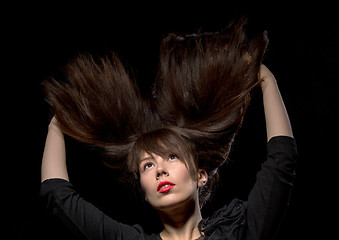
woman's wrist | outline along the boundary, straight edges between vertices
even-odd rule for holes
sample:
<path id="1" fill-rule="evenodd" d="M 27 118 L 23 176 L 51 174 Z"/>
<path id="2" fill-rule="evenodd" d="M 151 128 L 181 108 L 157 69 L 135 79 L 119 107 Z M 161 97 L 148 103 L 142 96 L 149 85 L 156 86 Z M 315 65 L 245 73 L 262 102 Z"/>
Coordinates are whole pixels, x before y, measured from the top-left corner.
<path id="1" fill-rule="evenodd" d="M 274 87 L 276 87 L 277 83 L 275 78 L 273 76 L 271 77 L 265 77 L 265 78 L 261 80 L 261 84 L 260 85 L 263 92 L 267 89 L 273 86 Z"/>
<path id="2" fill-rule="evenodd" d="M 48 131 L 54 131 L 60 134 L 62 134 L 62 132 L 59 126 L 59 124 L 55 117 L 55 115 L 50 122 L 48 126 Z"/>

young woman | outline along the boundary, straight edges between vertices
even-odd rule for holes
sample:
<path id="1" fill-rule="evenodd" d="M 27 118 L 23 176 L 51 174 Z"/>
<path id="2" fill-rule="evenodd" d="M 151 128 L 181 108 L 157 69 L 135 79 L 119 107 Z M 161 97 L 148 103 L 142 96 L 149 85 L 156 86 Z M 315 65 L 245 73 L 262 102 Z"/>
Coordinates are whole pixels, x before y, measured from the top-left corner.
<path id="1" fill-rule="evenodd" d="M 288 203 L 288 197 L 293 186 L 297 152 L 289 119 L 274 76 L 261 61 L 268 42 L 265 34 L 246 34 L 247 21 L 240 20 L 222 32 L 185 35 L 168 34 L 161 44 L 159 73 L 155 82 L 152 99 L 143 98 L 119 61 L 117 57 L 94 59 L 90 56 L 79 56 L 65 68 L 62 81 L 52 79 L 44 83 L 48 101 L 51 105 L 54 116 L 50 122 L 42 162 L 41 173 L 42 177 L 41 196 L 46 200 L 47 208 L 60 217 L 75 234 L 88 239 L 274 239 Z M 64 134 L 97 147 L 111 166 L 127 170 L 139 186 L 143 198 L 158 212 L 163 225 L 162 232 L 146 233 L 140 225 L 130 226 L 113 220 L 79 195 L 69 181 L 66 164 Z M 267 158 L 257 176 L 257 180 L 246 201 L 236 198 L 209 218 L 202 218 L 201 209 L 208 199 L 218 176 L 218 167 L 226 161 L 235 136 L 240 127 L 250 99 L 250 91 L 259 84 L 262 90 L 267 130 Z"/>

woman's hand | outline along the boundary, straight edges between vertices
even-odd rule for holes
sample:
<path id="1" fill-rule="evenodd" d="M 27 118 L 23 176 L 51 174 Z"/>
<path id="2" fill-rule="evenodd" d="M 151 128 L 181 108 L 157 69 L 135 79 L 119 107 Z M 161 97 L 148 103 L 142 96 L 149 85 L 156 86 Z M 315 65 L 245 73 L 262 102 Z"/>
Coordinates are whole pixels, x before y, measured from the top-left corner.
<path id="1" fill-rule="evenodd" d="M 275 78 L 271 71 L 263 64 L 261 64 L 259 72 L 259 80 L 261 81 L 261 85 L 260 85 L 263 91 L 266 89 L 267 85 L 272 84 L 276 85 L 277 83 Z"/>
<path id="2" fill-rule="evenodd" d="M 61 128 L 60 130 L 59 124 L 55 116 L 54 115 L 50 122 L 48 127 L 49 131 L 52 130 L 58 131 L 58 132 L 62 133 Z"/>

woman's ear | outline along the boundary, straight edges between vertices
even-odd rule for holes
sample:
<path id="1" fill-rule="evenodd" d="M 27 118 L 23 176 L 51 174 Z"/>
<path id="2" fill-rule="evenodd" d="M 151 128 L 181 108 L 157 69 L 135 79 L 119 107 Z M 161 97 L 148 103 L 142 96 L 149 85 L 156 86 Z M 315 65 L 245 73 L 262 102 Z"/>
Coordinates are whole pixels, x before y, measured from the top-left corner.
<path id="1" fill-rule="evenodd" d="M 204 186 L 207 182 L 208 180 L 208 176 L 207 172 L 203 169 L 199 169 L 198 172 L 198 188 L 200 188 Z"/>

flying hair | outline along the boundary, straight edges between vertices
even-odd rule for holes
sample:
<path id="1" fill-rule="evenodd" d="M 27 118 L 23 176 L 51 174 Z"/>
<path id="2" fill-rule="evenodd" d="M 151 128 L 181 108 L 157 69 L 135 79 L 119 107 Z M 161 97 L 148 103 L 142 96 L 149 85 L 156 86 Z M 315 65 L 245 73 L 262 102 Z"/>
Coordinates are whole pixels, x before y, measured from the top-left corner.
<path id="1" fill-rule="evenodd" d="M 191 155 L 196 159 L 192 162 L 186 160 L 190 167 L 203 168 L 212 176 L 216 176 L 218 167 L 227 161 L 234 137 L 240 128 L 251 98 L 251 90 L 259 84 L 258 73 L 268 42 L 267 33 L 248 34 L 248 18 L 240 18 L 218 32 L 206 32 L 183 35 L 171 33 L 163 38 L 160 47 L 159 65 L 153 87 L 152 96 L 148 98 L 142 96 L 135 80 L 129 74 L 115 53 L 101 57 L 95 57 L 87 53 L 80 54 L 62 68 L 58 77 L 52 77 L 42 82 L 47 101 L 63 132 L 76 140 L 98 148 L 109 166 L 116 168 L 127 169 L 138 176 L 137 170 L 135 166 L 143 139 L 151 146 L 150 141 L 146 134 L 154 133 L 157 137 L 154 143 L 161 143 L 161 136 L 169 136 L 173 144 L 185 140 L 189 141 L 188 147 Z M 174 148 L 174 144 L 167 149 Z"/>

